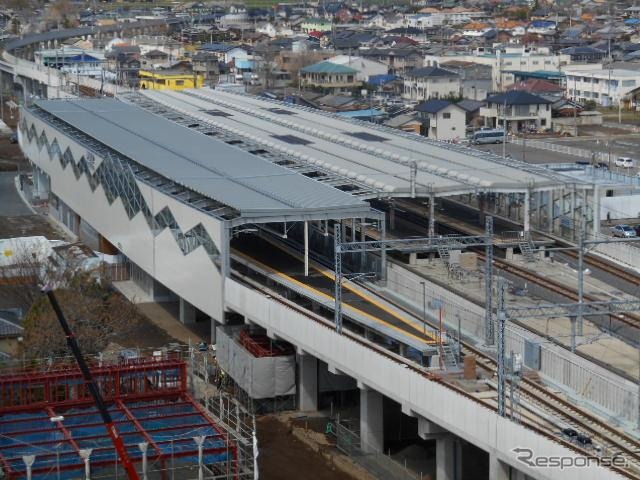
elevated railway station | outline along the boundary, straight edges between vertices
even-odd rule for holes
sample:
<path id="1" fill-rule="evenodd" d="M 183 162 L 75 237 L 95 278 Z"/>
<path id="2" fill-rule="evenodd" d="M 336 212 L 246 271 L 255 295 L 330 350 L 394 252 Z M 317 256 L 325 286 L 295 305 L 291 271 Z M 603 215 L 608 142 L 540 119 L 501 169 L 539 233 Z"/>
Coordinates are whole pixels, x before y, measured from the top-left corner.
<path id="1" fill-rule="evenodd" d="M 152 298 L 179 301 L 181 322 L 189 323 L 205 317 L 210 319 L 212 343 L 220 326 L 246 324 L 272 338 L 292 343 L 296 353 L 296 395 L 300 410 L 317 410 L 327 387 L 320 379 L 329 374 L 351 381 L 332 388 L 357 391 L 361 448 L 367 452 L 381 452 L 387 440 L 383 426 L 393 419 L 409 418 L 416 437 L 436 442 L 438 478 L 456 479 L 462 441 L 474 445 L 487 468 L 477 478 L 505 479 L 510 478 L 634 478 L 639 462 L 632 438 L 574 410 L 559 397 L 547 398 L 541 386 L 529 385 L 520 421 L 500 415 L 494 380 L 496 365 L 490 354 L 476 348 L 465 351 L 450 325 L 442 324 L 442 306 L 425 305 L 422 314 L 384 296 L 375 283 L 360 280 L 387 278 L 387 229 L 401 209 L 394 201 L 413 202 L 425 219 L 427 237 L 422 248 L 433 256 L 452 253 L 434 247 L 445 243 L 446 235 L 436 235 L 436 198 L 448 198 L 477 207 L 482 216 L 495 213 L 495 203 L 520 202 L 510 221 L 523 224 L 521 235 L 496 237 L 489 231 L 477 236 L 476 244 L 521 249 L 524 235 L 547 217 L 559 224 L 558 202 L 571 197 L 573 215 L 585 209 L 594 186 L 564 174 L 453 145 L 434 142 L 374 126 L 261 99 L 204 89 L 182 93 L 147 91 L 117 99 L 39 100 L 21 110 L 19 144 L 34 166 L 35 194 L 49 200 L 50 214 L 72 232 L 94 244 L 93 248 L 131 266 L 131 278 Z M 518 460 L 514 445 L 536 445 L 541 455 L 589 456 L 590 449 L 557 432 L 590 424 L 590 438 L 606 452 L 623 451 L 630 465 L 542 472 Z M 376 239 L 383 247 L 344 254 L 341 310 L 345 330 L 335 325 L 335 236 L 353 244 Z M 483 372 L 461 381 L 461 354 L 477 356 Z M 535 248 L 550 241 L 527 235 Z M 455 250 L 465 250 L 461 240 L 450 238 Z M 407 245 L 399 251 L 411 255 Z"/>

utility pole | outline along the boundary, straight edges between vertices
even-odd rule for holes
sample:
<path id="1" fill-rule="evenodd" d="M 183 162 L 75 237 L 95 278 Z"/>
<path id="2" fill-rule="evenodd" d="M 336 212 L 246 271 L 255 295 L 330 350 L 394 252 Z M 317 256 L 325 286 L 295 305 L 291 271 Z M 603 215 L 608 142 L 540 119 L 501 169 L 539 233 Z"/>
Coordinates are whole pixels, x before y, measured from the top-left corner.
<path id="1" fill-rule="evenodd" d="M 507 99 L 506 94 L 505 92 L 505 97 L 503 109 L 503 135 L 502 152 L 502 156 L 504 160 L 506 156 L 507 126 L 506 119 Z"/>

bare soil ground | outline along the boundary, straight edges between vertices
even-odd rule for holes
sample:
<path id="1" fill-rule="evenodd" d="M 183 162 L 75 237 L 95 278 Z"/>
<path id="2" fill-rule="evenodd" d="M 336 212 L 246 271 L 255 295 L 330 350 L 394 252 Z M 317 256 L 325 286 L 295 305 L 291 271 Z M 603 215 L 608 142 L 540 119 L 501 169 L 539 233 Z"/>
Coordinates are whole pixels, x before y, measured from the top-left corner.
<path id="1" fill-rule="evenodd" d="M 258 460 L 261 480 L 360 480 L 364 478 L 358 468 L 354 464 L 353 473 L 347 473 L 332 465 L 331 456 L 316 452 L 309 446 L 294 435 L 292 426 L 282 419 L 276 416 L 269 415 L 257 419 L 258 442 L 260 454 Z"/>

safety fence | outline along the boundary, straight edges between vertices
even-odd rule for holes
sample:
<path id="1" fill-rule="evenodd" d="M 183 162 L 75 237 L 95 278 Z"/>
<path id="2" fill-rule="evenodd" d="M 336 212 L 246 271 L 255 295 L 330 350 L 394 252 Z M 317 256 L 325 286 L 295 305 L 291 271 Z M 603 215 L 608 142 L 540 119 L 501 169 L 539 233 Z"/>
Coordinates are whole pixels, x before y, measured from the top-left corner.
<path id="1" fill-rule="evenodd" d="M 611 415 L 612 419 L 635 426 L 638 422 L 639 394 L 637 385 L 610 372 L 517 325 L 511 324 L 506 327 L 507 351 L 513 351 L 524 356 L 527 344 L 533 344 L 539 351 L 540 358 L 538 372 L 552 383 L 567 390 L 574 396 L 584 401 L 593 403 L 601 410 Z M 437 312 L 430 307 L 441 303 L 443 322 L 448 330 L 460 330 L 463 338 L 471 339 L 479 345 L 483 343 L 485 328 L 484 308 L 455 294 L 446 288 L 429 281 L 407 269 L 391 263 L 388 272 L 387 290 L 397 296 L 398 300 L 411 310 L 420 318 L 423 312 L 423 294 L 426 313 L 432 318 Z M 478 286 L 484 292 L 484 280 L 470 280 L 478 282 Z"/>
<path id="2" fill-rule="evenodd" d="M 517 145 L 524 145 L 532 148 L 536 148 L 573 156 L 591 160 L 595 162 L 603 162 L 607 163 L 611 157 L 608 152 L 598 152 L 593 150 L 576 147 L 540 140 L 528 139 L 524 139 L 520 137 L 510 136 L 508 142 Z"/>
<path id="3" fill-rule="evenodd" d="M 617 242 L 619 243 L 608 243 L 598 244 L 594 246 L 593 252 L 614 260 L 627 266 L 637 271 L 640 267 L 640 248 L 629 243 Z M 611 238 L 602 234 L 598 234 L 598 240 L 609 239 Z"/>
<path id="4" fill-rule="evenodd" d="M 358 419 L 343 419 L 338 416 L 327 423 L 326 434 L 335 437 L 335 447 L 378 478 L 401 480 L 416 480 L 430 477 L 412 467 L 412 458 L 392 456 L 390 451 L 386 452 L 377 452 L 369 446 L 364 444 L 359 429 L 360 423 Z"/>

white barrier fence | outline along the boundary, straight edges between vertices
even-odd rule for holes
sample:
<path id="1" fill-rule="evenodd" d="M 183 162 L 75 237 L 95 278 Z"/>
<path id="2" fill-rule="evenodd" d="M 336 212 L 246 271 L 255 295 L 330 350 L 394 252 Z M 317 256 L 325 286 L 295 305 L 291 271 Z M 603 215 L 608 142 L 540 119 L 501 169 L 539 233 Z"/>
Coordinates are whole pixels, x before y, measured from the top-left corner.
<path id="1" fill-rule="evenodd" d="M 599 244 L 595 245 L 592 252 L 609 258 L 623 264 L 636 271 L 640 271 L 640 248 L 629 243 L 613 243 Z M 602 234 L 598 234 L 598 239 L 604 239 L 611 238 Z"/>
<path id="2" fill-rule="evenodd" d="M 523 145 L 531 147 L 555 152 L 578 157 L 597 162 L 601 162 L 608 163 L 610 156 L 608 152 L 599 152 L 592 150 L 548 142 L 540 140 L 526 139 L 510 136 L 508 141 L 516 145 Z"/>
<path id="3" fill-rule="evenodd" d="M 540 375 L 554 384 L 565 387 L 578 397 L 591 402 L 615 417 L 636 426 L 638 421 L 639 397 L 637 385 L 556 345 L 516 325 L 512 324 L 507 326 L 507 350 L 524 355 L 526 341 L 540 346 Z M 441 300 L 443 304 L 443 320 L 448 330 L 457 330 L 459 325 L 463 336 L 480 340 L 484 338 L 484 308 L 460 297 L 440 286 L 430 282 L 410 271 L 395 264 L 389 264 L 387 289 L 407 300 L 417 315 L 422 309 L 423 289 L 421 282 L 425 281 L 425 289 L 427 308 L 432 300 Z M 480 285 L 484 292 L 484 282 Z"/>

